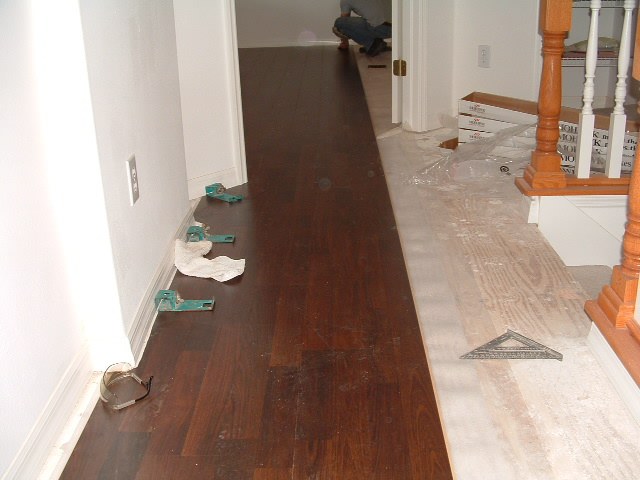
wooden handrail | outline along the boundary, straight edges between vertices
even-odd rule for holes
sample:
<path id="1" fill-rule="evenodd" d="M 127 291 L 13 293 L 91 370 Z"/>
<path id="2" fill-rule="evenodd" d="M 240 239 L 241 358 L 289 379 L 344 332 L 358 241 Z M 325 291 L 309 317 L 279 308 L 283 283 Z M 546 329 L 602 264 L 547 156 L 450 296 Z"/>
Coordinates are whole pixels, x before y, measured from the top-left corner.
<path id="1" fill-rule="evenodd" d="M 523 177 L 516 179 L 515 183 L 522 193 L 528 196 L 608 195 L 624 195 L 628 194 L 629 177 L 617 178 L 612 179 L 602 175 L 594 175 L 588 178 L 578 178 L 574 175 L 565 174 L 561 168 L 562 159 L 556 148 L 559 136 L 559 118 L 562 107 L 562 55 L 564 48 L 564 42 L 571 28 L 571 23 L 573 4 L 572 0 L 541 0 L 540 28 L 543 36 L 543 62 L 538 103 L 538 125 L 536 133 L 537 146 L 531 157 L 531 161 L 525 170 Z"/>
<path id="2" fill-rule="evenodd" d="M 640 272 L 640 168 L 637 168 L 640 156 L 640 151 L 636 151 L 636 155 L 629 190 L 627 223 L 623 240 L 622 264 L 614 267 L 610 284 L 604 286 L 597 300 L 585 302 L 585 310 L 596 325 L 636 383 L 640 386 L 640 326 L 634 317 Z M 640 62 L 637 56 L 634 62 L 633 77 L 640 80 Z M 640 48 L 640 28 L 636 28 L 635 48 Z"/>

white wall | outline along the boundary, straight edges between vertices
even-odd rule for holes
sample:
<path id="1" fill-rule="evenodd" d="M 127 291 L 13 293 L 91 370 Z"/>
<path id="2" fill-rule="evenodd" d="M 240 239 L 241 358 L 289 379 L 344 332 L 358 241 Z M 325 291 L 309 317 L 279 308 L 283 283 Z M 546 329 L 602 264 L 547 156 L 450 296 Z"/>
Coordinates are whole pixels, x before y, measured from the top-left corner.
<path id="1" fill-rule="evenodd" d="M 236 5 L 239 48 L 271 47 L 284 46 L 299 46 L 320 43 L 338 43 L 338 39 L 332 32 L 333 23 L 340 14 L 339 0 L 235 0 Z"/>
<path id="2" fill-rule="evenodd" d="M 103 184 L 124 328 L 129 331 L 145 291 L 189 207 L 186 185 L 186 175 L 173 11 L 171 0 L 111 0 L 107 2 L 80 0 L 81 11 Z M 135 154 L 140 186 L 140 198 L 134 206 L 130 206 L 125 161 Z"/>
<path id="3" fill-rule="evenodd" d="M 454 67 L 457 63 L 455 36 L 456 31 L 454 27 L 455 15 L 455 3 L 449 0 L 428 0 L 428 23 L 426 30 L 427 45 L 426 60 L 427 64 L 426 77 L 427 131 L 442 126 L 442 115 L 455 116 L 455 111 L 452 106 L 454 102 L 454 84 L 453 79 Z"/>
<path id="4" fill-rule="evenodd" d="M 218 182 L 229 188 L 246 182 L 246 172 L 235 23 L 234 0 L 203 2 L 199 0 L 174 0 L 175 19 L 185 151 L 187 166 L 189 197 L 196 198 L 204 195 L 206 185 Z"/>
<path id="5" fill-rule="evenodd" d="M 539 15 L 539 0 L 482 0 L 455 0 L 456 9 L 454 23 L 455 60 L 453 74 L 454 90 L 453 88 L 454 101 L 474 91 L 479 91 L 529 100 L 537 100 L 541 61 L 540 38 L 538 33 Z M 491 45 L 491 68 L 481 68 L 477 66 L 477 53 L 478 45 Z"/>
<path id="6" fill-rule="evenodd" d="M 35 479 L 61 424 L 53 412 L 69 413 L 92 368 L 85 326 L 87 317 L 103 323 L 120 317 L 92 117 L 77 1 L 60 2 L 7 0 L 0 3 L 0 53 L 3 75 L 0 101 L 3 106 L 0 121 L 0 149 L 2 161 L 2 186 L 0 193 L 2 272 L 0 278 L 3 306 L 0 322 L 0 360 L 3 366 L 0 373 L 0 425 L 0 476 Z"/>
<path id="7" fill-rule="evenodd" d="M 34 1 L 6 0 L 0 3 L 0 54 L 3 76 L 0 146 L 3 181 L 0 191 L 1 244 L 4 271 L 0 281 L 4 301 L 0 324 L 0 358 L 2 362 L 0 398 L 0 478 L 35 478 L 93 369 L 102 369 L 114 361 L 132 361 L 132 351 L 127 336 L 151 281 L 190 208 L 187 191 L 172 0 L 124 0 L 104 2 L 85 0 Z M 133 208 L 128 202 L 125 160 L 135 153 L 140 177 L 141 197 Z"/>

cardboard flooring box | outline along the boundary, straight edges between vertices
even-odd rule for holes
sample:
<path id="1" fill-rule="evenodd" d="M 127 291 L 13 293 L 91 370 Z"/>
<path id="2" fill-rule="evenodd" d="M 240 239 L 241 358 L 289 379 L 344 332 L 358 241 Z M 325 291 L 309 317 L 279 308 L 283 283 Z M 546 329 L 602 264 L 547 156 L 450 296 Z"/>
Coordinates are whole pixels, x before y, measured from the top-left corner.
<path id="1" fill-rule="evenodd" d="M 492 137 L 496 132 L 519 125 L 532 125 L 532 127 L 513 136 L 527 138 L 517 138 L 517 143 L 526 147 L 535 147 L 535 133 L 537 121 L 537 103 L 529 101 L 480 92 L 474 92 L 459 100 L 458 131 L 458 143 L 465 143 Z M 560 126 L 559 151 L 562 157 L 562 168 L 571 174 L 575 164 L 575 152 L 577 147 L 578 127 L 580 110 L 563 106 L 560 116 Z M 593 138 L 592 168 L 600 169 L 606 155 L 608 143 L 608 132 L 609 116 L 597 114 L 595 118 L 595 126 Z M 639 126 L 637 121 L 629 120 L 625 137 L 622 164 L 622 172 L 630 172 L 635 157 Z"/>
<path id="2" fill-rule="evenodd" d="M 479 92 L 474 92 L 459 100 L 459 113 L 464 114 L 521 125 L 534 124 L 537 122 L 537 104 L 533 102 L 491 94 Z"/>
<path id="3" fill-rule="evenodd" d="M 464 129 L 458 129 L 458 143 L 467 143 L 482 139 L 491 138 L 498 132 L 488 132 Z M 535 135 L 529 137 L 522 135 L 514 135 L 514 142 L 515 144 L 527 147 L 535 147 L 536 140 Z"/>
<path id="4" fill-rule="evenodd" d="M 515 123 L 501 121 L 463 114 L 461 113 L 458 117 L 458 129 L 464 129 L 485 132 L 497 132 L 512 127 L 519 126 Z M 527 136 L 535 136 L 535 125 L 526 131 Z"/>
<path id="5" fill-rule="evenodd" d="M 484 119 L 520 125 L 537 125 L 537 102 L 518 99 L 480 92 L 474 92 L 459 100 L 459 114 L 467 115 Z M 561 122 L 574 125 L 576 134 L 579 121 L 580 110 L 562 106 L 560 117 Z M 608 131 L 609 119 L 607 115 L 595 115 L 595 129 Z M 638 132 L 640 127 L 637 120 L 627 120 L 627 132 Z M 475 128 L 469 129 L 480 130 Z"/>

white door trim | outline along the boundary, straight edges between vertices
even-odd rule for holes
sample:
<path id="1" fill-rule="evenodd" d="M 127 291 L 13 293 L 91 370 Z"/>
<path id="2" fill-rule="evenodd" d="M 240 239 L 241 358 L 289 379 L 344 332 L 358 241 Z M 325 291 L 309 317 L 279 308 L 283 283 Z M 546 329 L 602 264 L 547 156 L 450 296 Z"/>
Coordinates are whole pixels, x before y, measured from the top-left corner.
<path id="1" fill-rule="evenodd" d="M 427 63 L 426 58 L 428 50 L 426 28 L 428 20 L 427 15 L 428 7 L 427 2 L 396 0 L 397 8 L 402 19 L 398 29 L 400 45 L 399 49 L 404 59 L 407 63 L 407 75 L 402 78 L 402 104 L 398 120 L 402 123 L 404 129 L 412 131 L 425 131 L 427 127 Z"/>
<path id="2" fill-rule="evenodd" d="M 403 60 L 403 42 L 399 35 L 403 32 L 402 21 L 403 19 L 402 14 L 405 4 L 404 0 L 393 0 L 392 5 L 392 23 L 393 27 L 392 40 L 392 60 Z M 402 108 L 403 102 L 403 77 L 397 76 L 392 74 L 392 123 L 402 123 L 403 119 L 403 112 Z"/>
<path id="3" fill-rule="evenodd" d="M 242 109 L 241 89 L 239 67 L 237 33 L 235 6 L 235 0 L 225 0 L 225 8 L 228 17 L 227 43 L 229 45 L 227 70 L 229 77 L 229 84 L 234 86 L 232 93 L 233 96 L 232 103 L 236 106 L 232 113 L 234 125 L 233 131 L 234 155 L 233 155 L 238 184 L 243 184 L 247 182 L 246 154 L 245 147 L 244 130 Z"/>

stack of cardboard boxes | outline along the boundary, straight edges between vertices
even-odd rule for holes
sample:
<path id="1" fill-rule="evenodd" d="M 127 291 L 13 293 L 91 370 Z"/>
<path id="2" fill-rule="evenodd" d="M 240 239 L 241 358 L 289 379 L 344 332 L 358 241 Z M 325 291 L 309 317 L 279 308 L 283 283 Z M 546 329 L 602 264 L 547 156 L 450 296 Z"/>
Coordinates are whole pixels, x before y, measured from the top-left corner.
<path id="1" fill-rule="evenodd" d="M 520 126 L 523 128 L 513 129 L 519 144 L 528 149 L 535 149 L 535 132 L 537 120 L 537 104 L 534 102 L 478 92 L 474 92 L 459 100 L 458 131 L 458 143 L 466 143 L 492 137 L 499 131 L 512 127 Z M 562 169 L 567 173 L 573 174 L 575 170 L 575 158 L 577 147 L 579 110 L 563 107 L 560 116 L 558 151 L 562 157 Z M 596 115 L 593 143 L 591 170 L 595 172 L 604 172 L 608 141 L 608 116 Z M 631 172 L 635 156 L 638 126 L 635 121 L 627 122 L 622 167 L 622 174 Z"/>

